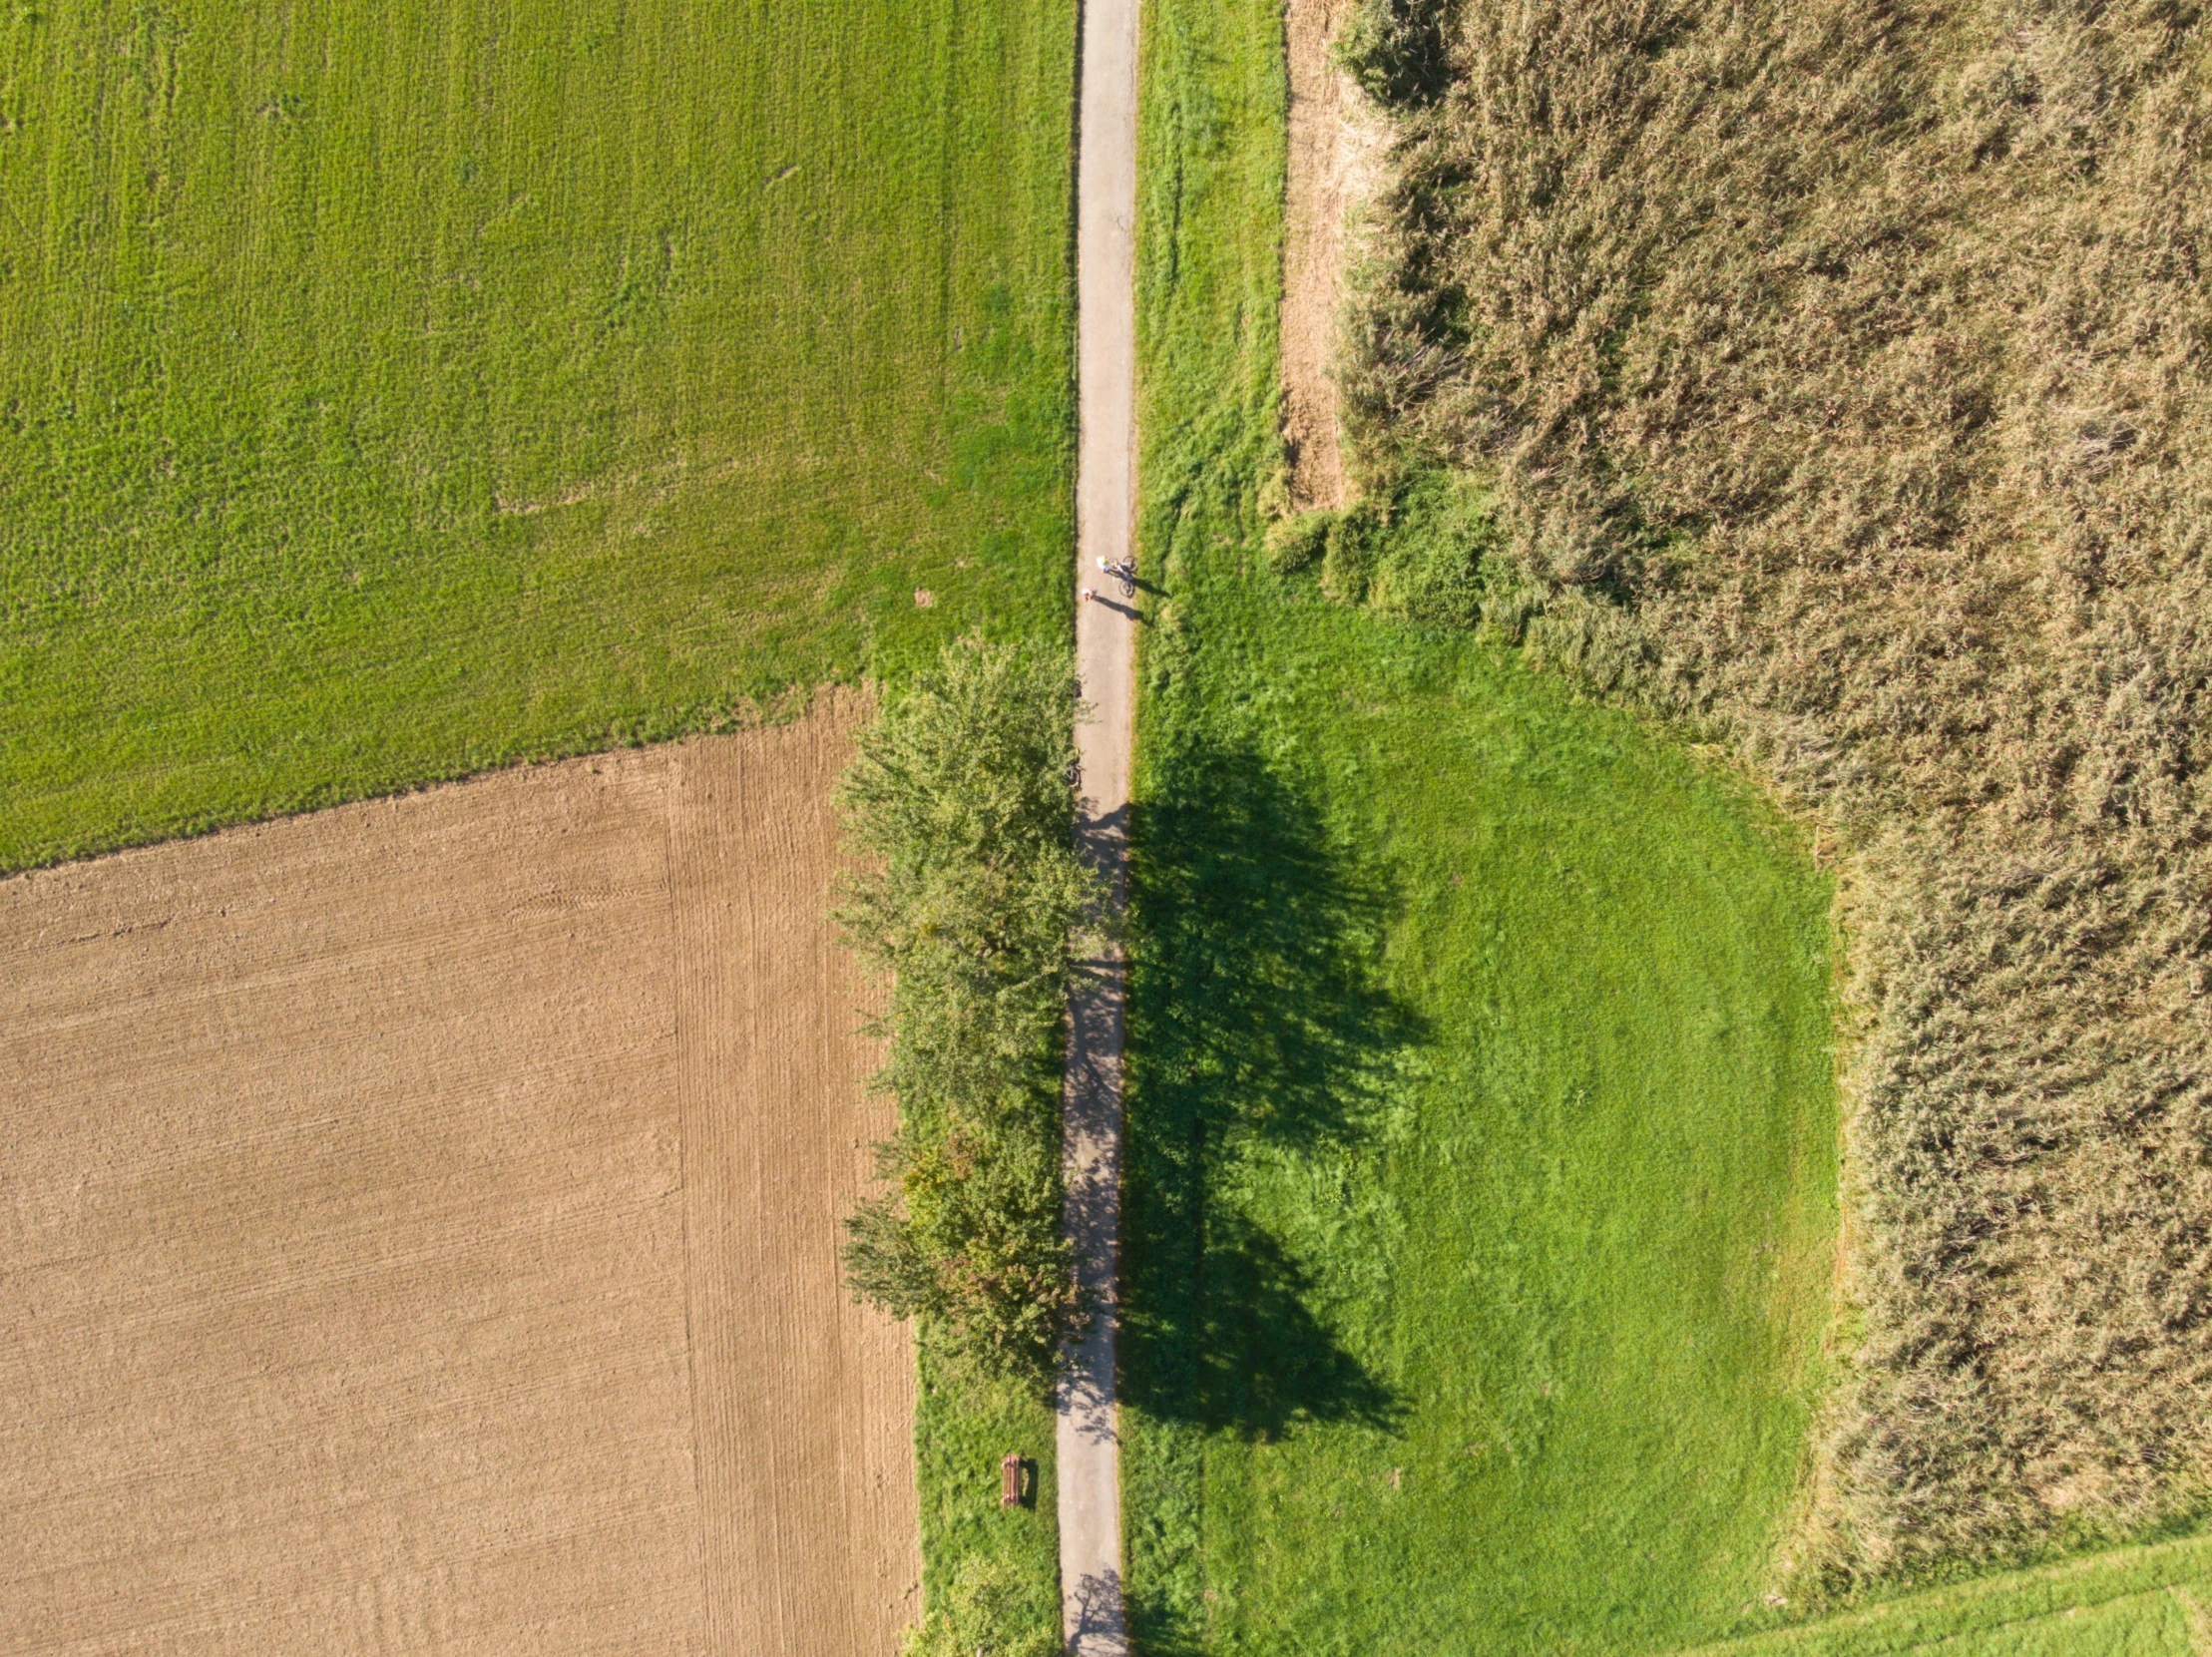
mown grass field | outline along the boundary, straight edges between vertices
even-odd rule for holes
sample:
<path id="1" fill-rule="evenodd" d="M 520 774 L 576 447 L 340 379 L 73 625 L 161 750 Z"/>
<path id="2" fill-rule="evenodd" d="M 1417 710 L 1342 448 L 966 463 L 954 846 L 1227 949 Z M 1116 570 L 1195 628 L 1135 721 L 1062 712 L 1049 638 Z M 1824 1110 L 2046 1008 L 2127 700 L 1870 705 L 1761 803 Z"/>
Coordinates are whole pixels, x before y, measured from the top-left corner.
<path id="1" fill-rule="evenodd" d="M 328 802 L 512 761 L 710 726 L 819 680 L 894 670 L 964 627 L 1033 632 L 1062 622 L 1071 419 L 1067 233 L 1074 6 L 916 0 L 690 6 L 663 0 L 457 5 L 438 0 L 320 0 L 254 7 L 176 0 L 51 0 L 0 19 L 0 869 Z"/>
<path id="2" fill-rule="evenodd" d="M 2190 1536 L 1968 1582 L 1851 1611 L 1840 1616 L 1681 1653 L 1681 1657 L 2197 1657 L 2212 1644 L 2212 1538 Z"/>
<path id="3" fill-rule="evenodd" d="M 1140 311 L 1146 361 L 1144 548 L 1159 589 L 1146 648 L 1135 851 L 1123 1392 L 1129 1591 L 1145 1653 L 1644 1653 L 1723 1633 L 1755 1617 L 1797 1496 L 1833 1272 L 1836 1166 L 1827 889 L 1785 831 L 1731 778 L 1465 634 L 1421 633 L 1263 570 L 1253 503 L 1273 456 L 1275 229 L 1281 170 L 1279 14 L 1258 0 L 1228 8 L 1162 0 L 1149 15 Z"/>
<path id="4" fill-rule="evenodd" d="M 1733 787 L 1611 714 L 1469 642 L 1427 638 L 1194 555 L 1169 570 L 1183 631 L 1155 653 L 1139 833 L 1126 1373 L 1138 1589 L 1153 1650 L 1269 1652 L 1641 1652 L 1734 1625 L 1757 1607 L 1797 1488 L 1833 1269 L 1835 1165 L 1826 890 Z"/>

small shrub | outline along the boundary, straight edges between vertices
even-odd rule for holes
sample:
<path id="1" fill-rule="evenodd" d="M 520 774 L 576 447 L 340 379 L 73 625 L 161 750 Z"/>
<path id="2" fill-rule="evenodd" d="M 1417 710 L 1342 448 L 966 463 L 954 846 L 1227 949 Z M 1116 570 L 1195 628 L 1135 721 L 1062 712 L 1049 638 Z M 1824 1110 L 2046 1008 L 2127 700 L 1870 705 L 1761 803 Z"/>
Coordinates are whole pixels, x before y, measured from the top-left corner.
<path id="1" fill-rule="evenodd" d="M 1323 509 L 1310 511 L 1280 520 L 1271 527 L 1264 544 L 1268 565 L 1279 574 L 1293 574 L 1310 568 L 1322 559 L 1337 518 L 1336 512 Z"/>
<path id="2" fill-rule="evenodd" d="M 1063 1646 L 1051 1626 L 1037 1626 L 1026 1582 L 1012 1565 L 975 1552 L 963 1560 L 941 1604 L 931 1606 L 921 1623 L 907 1632 L 902 1643 L 902 1657 L 1059 1657 Z"/>
<path id="3" fill-rule="evenodd" d="M 1376 103 L 1386 108 L 1415 108 L 1435 102 L 1449 85 L 1450 67 L 1447 52 L 1448 0 L 1362 0 L 1335 47 L 1335 60 Z"/>
<path id="4" fill-rule="evenodd" d="M 1383 533 L 1367 600 L 1375 609 L 1430 625 L 1473 627 L 1481 618 L 1484 603 L 1485 555 L 1495 537 L 1486 493 L 1468 479 L 1433 470 L 1410 474 L 1400 485 Z"/>
<path id="5" fill-rule="evenodd" d="M 1268 547 L 1269 564 L 1282 573 L 1305 568 L 1319 556 L 1323 592 L 1340 603 L 1363 605 L 1430 625 L 1474 626 L 1484 619 L 1488 574 L 1484 560 L 1496 537 L 1487 493 L 1470 479 L 1434 467 L 1399 473 L 1386 494 L 1371 495 L 1340 513 L 1310 513 L 1286 525 Z"/>
<path id="6" fill-rule="evenodd" d="M 1364 500 L 1336 515 L 1327 530 L 1320 580 L 1323 592 L 1336 602 L 1355 605 L 1365 602 L 1373 578 L 1377 554 L 1384 527 L 1381 509 L 1371 500 Z"/>

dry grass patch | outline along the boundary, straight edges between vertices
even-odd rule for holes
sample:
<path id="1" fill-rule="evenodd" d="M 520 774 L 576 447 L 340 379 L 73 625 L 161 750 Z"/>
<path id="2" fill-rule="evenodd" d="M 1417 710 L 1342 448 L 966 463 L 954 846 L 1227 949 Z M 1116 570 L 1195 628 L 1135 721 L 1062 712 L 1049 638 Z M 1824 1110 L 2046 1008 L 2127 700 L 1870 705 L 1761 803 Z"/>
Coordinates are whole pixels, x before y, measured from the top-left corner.
<path id="1" fill-rule="evenodd" d="M 11 1000 L 0 1034 L 0 1649 L 32 1650 L 824 1653 L 887 1651 L 918 1608 L 911 1352 L 900 1329 L 849 1302 L 837 1279 L 838 1218 L 864 1187 L 884 1111 L 861 1091 L 874 1054 L 852 1035 L 854 986 L 824 924 L 835 845 L 828 793 L 847 752 L 854 709 L 840 702 L 783 728 L 536 769 L 0 882 L 0 971 Z"/>
<path id="2" fill-rule="evenodd" d="M 2202 784 L 2212 703 L 2212 386 L 2209 382 L 2212 89 L 2198 7 L 2183 0 L 1962 0 L 1957 5 L 1616 0 L 1590 6 L 1466 0 L 1443 29 L 1448 76 L 1407 78 L 1384 262 L 1374 273 L 1347 391 L 1373 468 L 1442 459 L 1492 482 L 1517 555 L 1491 572 L 1487 617 L 1612 688 L 1725 733 L 1789 800 L 1826 818 L 1848 853 L 1852 990 L 1866 1011 L 1852 1130 L 1864 1239 L 1851 1282 L 1864 1332 L 1825 1447 L 1823 1555 L 1859 1570 L 2131 1525 L 2191 1507 L 2212 1468 L 2212 1177 L 2211 821 Z M 1413 43 L 1440 0 L 1395 0 Z"/>

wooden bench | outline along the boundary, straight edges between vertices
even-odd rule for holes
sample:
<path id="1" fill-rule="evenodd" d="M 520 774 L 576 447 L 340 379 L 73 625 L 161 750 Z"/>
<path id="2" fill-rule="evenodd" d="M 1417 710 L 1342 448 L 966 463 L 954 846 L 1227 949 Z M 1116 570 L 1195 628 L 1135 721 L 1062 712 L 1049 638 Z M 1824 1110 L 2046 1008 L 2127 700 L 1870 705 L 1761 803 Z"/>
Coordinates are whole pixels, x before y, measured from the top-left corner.
<path id="1" fill-rule="evenodd" d="M 1002 1508 L 1011 1508 L 1021 1504 L 1024 1494 L 1024 1459 L 1018 1452 L 1010 1451 L 1002 1458 Z"/>

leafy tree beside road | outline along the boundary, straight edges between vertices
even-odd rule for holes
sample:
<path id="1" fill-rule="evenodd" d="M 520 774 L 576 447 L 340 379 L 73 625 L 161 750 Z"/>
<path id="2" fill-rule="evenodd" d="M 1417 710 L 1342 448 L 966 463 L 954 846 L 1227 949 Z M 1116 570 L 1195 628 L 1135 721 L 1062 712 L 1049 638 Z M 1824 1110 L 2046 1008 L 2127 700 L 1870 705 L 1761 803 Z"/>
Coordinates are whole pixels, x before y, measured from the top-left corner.
<path id="1" fill-rule="evenodd" d="M 1073 849 L 1075 675 L 1064 658 L 971 640 L 952 645 L 864 734 L 837 796 L 850 850 L 862 860 L 837 917 L 852 948 L 891 983 L 887 1060 L 876 1081 L 899 1099 L 899 1132 L 882 1148 L 884 1173 L 897 1188 L 865 1203 L 848 1219 L 845 1271 L 855 1292 L 900 1318 L 926 1317 L 941 1327 L 956 1358 L 990 1375 L 1046 1386 L 1083 1313 L 1061 1224 L 1060 1071 L 1074 935 L 1094 912 L 1099 883 Z"/>

